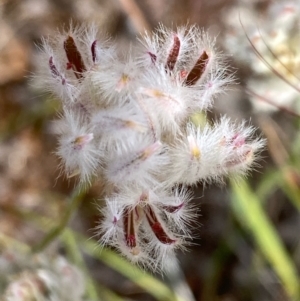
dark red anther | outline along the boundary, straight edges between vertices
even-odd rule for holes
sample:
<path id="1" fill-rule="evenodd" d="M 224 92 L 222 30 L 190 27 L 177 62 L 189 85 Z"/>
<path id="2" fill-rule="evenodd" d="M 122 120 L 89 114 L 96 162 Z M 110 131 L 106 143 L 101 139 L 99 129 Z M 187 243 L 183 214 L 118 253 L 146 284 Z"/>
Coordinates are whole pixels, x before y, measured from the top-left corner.
<path id="1" fill-rule="evenodd" d="M 64 47 L 68 61 L 68 67 L 70 63 L 70 66 L 73 68 L 75 76 L 79 79 L 83 77 L 82 73 L 86 71 L 86 70 L 82 57 L 77 47 L 73 38 L 74 37 L 68 36 L 66 40 L 64 42 Z"/>
<path id="2" fill-rule="evenodd" d="M 61 77 L 61 76 L 56 67 L 53 61 L 53 57 L 51 56 L 49 59 L 49 65 L 51 72 L 54 77 Z"/>
<path id="3" fill-rule="evenodd" d="M 196 84 L 196 82 L 200 79 L 204 72 L 208 62 L 209 58 L 205 50 L 204 50 L 198 59 L 196 63 L 186 78 L 185 83 L 187 86 L 191 86 Z"/>
<path id="4" fill-rule="evenodd" d="M 171 49 L 168 56 L 167 61 L 165 68 L 167 70 L 173 71 L 171 70 L 173 70 L 178 58 L 181 43 L 180 40 L 177 35 L 174 35 L 172 48 Z"/>
<path id="5" fill-rule="evenodd" d="M 163 206 L 162 208 L 169 213 L 175 213 L 179 211 L 184 205 L 184 203 L 182 203 L 176 206 Z"/>
<path id="6" fill-rule="evenodd" d="M 137 247 L 136 246 L 136 237 L 134 221 L 134 213 L 131 209 L 127 208 L 124 211 L 123 221 L 124 225 L 124 232 L 126 245 L 131 248 Z"/>
<path id="7" fill-rule="evenodd" d="M 157 56 L 153 53 L 149 52 L 147 52 L 149 55 L 151 59 L 151 61 L 154 65 L 157 59 Z"/>
<path id="8" fill-rule="evenodd" d="M 62 85 L 65 85 L 66 81 L 64 77 L 62 77 L 62 76 L 57 69 L 53 61 L 53 57 L 51 56 L 49 59 L 49 65 L 51 72 L 54 78 L 55 77 L 59 77 L 61 79 Z"/>
<path id="9" fill-rule="evenodd" d="M 95 63 L 95 62 L 97 58 L 96 52 L 96 48 L 97 40 L 96 40 L 92 43 L 91 47 L 92 59 L 94 63 Z"/>
<path id="10" fill-rule="evenodd" d="M 163 228 L 155 213 L 152 208 L 149 205 L 145 207 L 144 210 L 145 211 L 147 220 L 152 230 L 159 241 L 164 244 L 172 244 L 176 242 L 177 241 L 169 237 L 165 230 Z"/>

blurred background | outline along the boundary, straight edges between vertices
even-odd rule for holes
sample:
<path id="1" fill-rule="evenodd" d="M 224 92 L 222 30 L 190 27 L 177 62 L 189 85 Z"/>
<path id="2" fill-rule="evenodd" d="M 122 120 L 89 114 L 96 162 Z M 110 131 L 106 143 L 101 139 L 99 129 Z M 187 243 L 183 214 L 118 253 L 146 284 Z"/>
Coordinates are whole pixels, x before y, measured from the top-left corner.
<path id="1" fill-rule="evenodd" d="M 300 157 L 299 113 L 300 103 L 299 81 L 300 75 L 300 1 L 242 0 L 137 0 L 0 0 L 0 6 L 0 299 L 10 283 L 20 275 L 23 267 L 33 269 L 34 263 L 28 267 L 28 262 L 35 259 L 30 252 L 31 248 L 51 254 L 61 254 L 81 269 L 87 284 L 87 300 L 188 300 L 221 301 L 300 300 L 299 270 L 300 266 Z M 75 181 L 59 175 L 59 161 L 54 153 L 57 145 L 52 123 L 59 111 L 59 102 L 46 93 L 37 89 L 31 78 L 38 66 L 37 57 L 42 38 L 68 27 L 71 19 L 76 24 L 95 22 L 103 32 L 117 41 L 120 50 L 126 50 L 144 30 L 151 31 L 161 23 L 170 27 L 186 24 L 196 24 L 206 29 L 213 37 L 217 36 L 217 45 L 236 74 L 236 83 L 227 93 L 216 100 L 214 110 L 209 113 L 210 118 L 219 118 L 221 113 L 237 120 L 247 119 L 259 129 L 257 134 L 267 138 L 268 145 L 259 164 L 246 180 L 237 184 L 230 181 L 223 186 L 195 187 L 195 201 L 200 211 L 199 222 L 201 226 L 195 230 L 198 237 L 185 253 L 178 253 L 180 269 L 172 275 L 151 275 L 133 268 L 111 251 L 97 249 L 94 229 L 100 221 L 97 206 L 101 184 L 96 184 L 78 197 L 78 208 L 71 214 L 69 201 L 74 193 Z M 70 220 L 67 226 L 63 220 Z"/>

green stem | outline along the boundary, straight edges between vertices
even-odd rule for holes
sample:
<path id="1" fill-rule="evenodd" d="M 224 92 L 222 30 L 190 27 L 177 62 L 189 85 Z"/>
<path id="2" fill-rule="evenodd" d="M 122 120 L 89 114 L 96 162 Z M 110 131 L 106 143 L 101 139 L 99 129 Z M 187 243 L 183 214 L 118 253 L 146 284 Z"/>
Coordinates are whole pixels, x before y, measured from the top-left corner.
<path id="1" fill-rule="evenodd" d="M 68 258 L 72 258 L 73 262 L 85 273 L 86 286 L 86 290 L 87 296 L 89 300 L 99 300 L 99 298 L 96 287 L 94 282 L 89 275 L 89 273 L 81 253 L 78 247 L 78 245 L 75 237 L 73 233 L 73 232 L 68 229 L 64 229 L 63 236 L 63 240 L 65 244 L 66 249 L 69 255 Z"/>
<path id="2" fill-rule="evenodd" d="M 41 251 L 45 249 L 48 245 L 58 237 L 60 236 L 60 235 L 66 227 L 71 219 L 73 214 L 79 206 L 85 193 L 80 184 L 74 189 L 74 190 L 68 202 L 69 204 L 66 210 L 60 223 L 49 231 L 45 237 L 38 243 L 32 248 L 32 252 L 36 253 Z"/>
<path id="3" fill-rule="evenodd" d="M 103 248 L 99 249 L 99 245 L 95 240 L 91 239 L 88 240 L 83 236 L 75 232 L 75 235 L 82 246 L 84 251 L 91 256 L 101 261 L 114 270 L 118 272 L 122 275 L 129 279 L 150 294 L 157 300 L 162 301 L 183 301 L 183 299 L 179 296 L 171 289 L 165 284 L 139 268 L 133 265 L 119 255 L 112 251 L 108 249 Z"/>
<path id="4" fill-rule="evenodd" d="M 133 265 L 112 251 L 104 248 L 99 251 L 99 244 L 93 239 L 88 239 L 84 236 L 71 230 L 72 229 L 61 227 L 63 236 L 66 231 L 71 231 L 86 253 L 95 258 L 101 261 L 111 268 L 132 281 L 147 292 L 157 300 L 160 301 L 184 301 L 181 297 L 177 295 L 164 283 L 148 273 Z M 34 223 L 40 228 L 45 231 L 54 224 L 54 221 L 45 216 L 38 216 L 31 212 L 15 210 L 16 214 L 23 217 L 29 221 Z M 110 301 L 119 301 L 115 294 L 106 288 L 101 287 L 97 284 L 102 297 L 104 291 L 105 298 Z"/>
<path id="5" fill-rule="evenodd" d="M 120 297 L 110 290 L 104 286 L 98 283 L 96 284 L 91 277 L 81 251 L 78 246 L 78 240 L 76 237 L 74 232 L 67 228 L 63 231 L 63 240 L 65 244 L 66 249 L 68 253 L 68 258 L 71 258 L 75 265 L 79 267 L 81 271 L 85 272 L 86 289 L 86 293 L 89 300 L 100 300 L 99 292 L 101 292 L 101 296 L 103 300 L 110 301 L 124 301 L 124 299 Z"/>
<path id="6" fill-rule="evenodd" d="M 3 233 L 0 233 L 0 249 L 5 248 L 17 250 L 21 253 L 30 253 L 30 247 L 26 244 L 22 242 L 17 240 L 14 238 L 7 235 Z"/>

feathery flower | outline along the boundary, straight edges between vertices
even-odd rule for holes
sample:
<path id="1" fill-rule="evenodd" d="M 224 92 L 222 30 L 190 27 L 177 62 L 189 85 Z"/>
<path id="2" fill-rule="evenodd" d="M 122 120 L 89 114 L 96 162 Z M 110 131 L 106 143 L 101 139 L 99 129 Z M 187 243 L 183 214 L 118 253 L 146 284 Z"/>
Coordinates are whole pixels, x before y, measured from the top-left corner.
<path id="1" fill-rule="evenodd" d="M 61 98 L 64 109 L 61 119 L 62 128 L 59 143 L 58 153 L 68 175 L 78 174 L 82 183 L 90 181 L 91 177 L 107 185 L 104 207 L 100 208 L 102 219 L 97 227 L 101 245 L 111 245 L 132 262 L 154 270 L 163 270 L 171 267 L 175 250 L 188 244 L 192 241 L 196 212 L 191 202 L 192 198 L 185 185 L 194 185 L 200 182 L 222 181 L 224 177 L 245 175 L 251 168 L 264 144 L 260 138 L 253 138 L 254 128 L 236 124 L 224 117 L 212 124 L 199 128 L 190 122 L 191 115 L 198 111 L 204 112 L 213 105 L 214 98 L 224 91 L 233 78 L 214 43 L 204 31 L 194 27 L 181 27 L 174 31 L 161 26 L 157 32 L 140 39 L 142 46 L 121 58 L 116 53 L 113 46 L 107 46 L 107 41 L 97 36 L 95 28 L 72 28 L 53 41 L 44 40 L 44 74 L 49 72 L 43 81 L 48 89 Z"/>

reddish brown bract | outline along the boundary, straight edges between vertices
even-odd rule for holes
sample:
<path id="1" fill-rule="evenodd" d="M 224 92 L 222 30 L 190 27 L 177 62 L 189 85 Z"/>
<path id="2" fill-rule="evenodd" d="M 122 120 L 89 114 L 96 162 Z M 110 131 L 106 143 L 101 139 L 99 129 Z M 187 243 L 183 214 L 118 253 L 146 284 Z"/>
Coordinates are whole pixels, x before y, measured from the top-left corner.
<path id="1" fill-rule="evenodd" d="M 175 64 L 176 64 L 180 49 L 181 42 L 177 35 L 174 35 L 173 44 L 168 56 L 166 66 L 166 70 L 168 70 L 172 71 L 174 68 Z"/>
<path id="2" fill-rule="evenodd" d="M 74 37 L 68 36 L 66 40 L 64 42 L 64 47 L 70 66 L 73 68 L 76 78 L 79 79 L 83 77 L 82 73 L 86 71 L 86 67 L 85 66 L 81 55 L 77 47 L 73 38 Z"/>
<path id="3" fill-rule="evenodd" d="M 201 77 L 205 71 L 209 58 L 206 52 L 207 51 L 203 51 L 196 63 L 192 69 L 189 73 L 185 81 L 186 86 L 190 86 L 195 85 L 195 84 Z"/>

